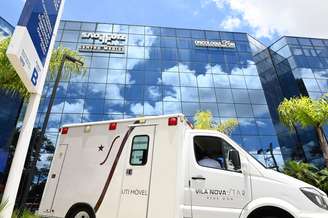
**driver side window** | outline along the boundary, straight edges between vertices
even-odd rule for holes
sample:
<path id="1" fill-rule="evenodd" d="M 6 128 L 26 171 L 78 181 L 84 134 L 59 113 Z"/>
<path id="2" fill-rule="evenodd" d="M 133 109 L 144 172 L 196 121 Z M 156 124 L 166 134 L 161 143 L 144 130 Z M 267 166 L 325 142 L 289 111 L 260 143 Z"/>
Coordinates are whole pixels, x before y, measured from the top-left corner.
<path id="1" fill-rule="evenodd" d="M 197 162 L 200 166 L 224 170 L 240 172 L 240 159 L 238 151 L 231 146 L 231 145 L 221 138 L 210 136 L 194 136 L 194 147 L 195 157 Z"/>

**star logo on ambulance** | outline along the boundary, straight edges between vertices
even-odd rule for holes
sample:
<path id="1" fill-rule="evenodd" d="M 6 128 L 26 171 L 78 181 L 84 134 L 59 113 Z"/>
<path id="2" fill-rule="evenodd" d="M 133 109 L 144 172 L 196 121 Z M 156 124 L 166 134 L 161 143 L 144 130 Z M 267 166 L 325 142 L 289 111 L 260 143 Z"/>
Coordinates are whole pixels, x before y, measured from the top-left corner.
<path id="1" fill-rule="evenodd" d="M 101 146 L 98 146 L 98 151 L 103 151 L 104 146 L 103 145 L 99 145 Z"/>

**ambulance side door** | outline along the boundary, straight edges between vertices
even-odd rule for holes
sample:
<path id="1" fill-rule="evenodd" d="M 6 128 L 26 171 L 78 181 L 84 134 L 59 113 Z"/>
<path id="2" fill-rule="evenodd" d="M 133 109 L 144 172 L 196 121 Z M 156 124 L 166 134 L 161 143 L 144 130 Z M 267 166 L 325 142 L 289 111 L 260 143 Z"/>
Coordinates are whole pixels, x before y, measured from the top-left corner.
<path id="1" fill-rule="evenodd" d="M 135 218 L 143 218 L 147 216 L 148 209 L 149 189 L 151 177 L 152 164 L 153 150 L 155 135 L 154 135 L 156 126 L 152 125 L 146 125 L 144 126 L 139 126 L 135 127 L 127 141 L 127 148 L 129 149 L 128 156 L 126 160 L 123 178 L 121 194 L 120 205 L 119 209 L 118 218 L 131 218 L 132 215 Z"/>
<path id="2" fill-rule="evenodd" d="M 241 211 L 251 199 L 250 177 L 241 171 L 241 163 L 243 158 L 235 148 L 229 142 L 215 134 L 211 135 L 201 135 L 193 134 L 190 147 L 189 170 L 189 181 L 190 187 L 192 218 L 216 218 L 220 217 L 229 218 L 239 218 Z"/>

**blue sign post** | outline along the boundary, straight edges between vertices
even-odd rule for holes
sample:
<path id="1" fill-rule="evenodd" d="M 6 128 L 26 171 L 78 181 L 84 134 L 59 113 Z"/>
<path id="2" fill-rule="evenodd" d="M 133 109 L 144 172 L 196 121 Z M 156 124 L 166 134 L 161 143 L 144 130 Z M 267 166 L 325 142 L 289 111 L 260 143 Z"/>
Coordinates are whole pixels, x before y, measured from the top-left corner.
<path id="1" fill-rule="evenodd" d="M 25 115 L 23 123 L 10 169 L 4 193 L 1 201 L 7 205 L 2 212 L 1 218 L 11 218 L 22 173 L 35 121 L 48 68 L 52 51 L 53 49 L 56 35 L 63 10 L 64 0 L 26 0 L 26 2 L 17 26 L 16 27 L 7 50 L 7 56 L 24 84 L 31 94 Z"/>
<path id="2" fill-rule="evenodd" d="M 45 76 L 41 74 L 45 65 L 54 31 L 55 30 L 61 7 L 63 0 L 27 0 L 24 7 L 10 44 L 8 48 L 7 54 L 9 58 L 26 87 L 31 93 L 40 92 L 42 91 L 42 85 L 39 85 Z"/>

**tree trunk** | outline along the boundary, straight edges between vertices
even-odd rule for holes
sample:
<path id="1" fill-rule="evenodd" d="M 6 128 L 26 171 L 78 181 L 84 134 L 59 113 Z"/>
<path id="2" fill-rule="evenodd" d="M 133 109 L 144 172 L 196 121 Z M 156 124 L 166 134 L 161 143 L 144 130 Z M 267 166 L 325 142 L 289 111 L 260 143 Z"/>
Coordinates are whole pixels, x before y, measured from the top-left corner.
<path id="1" fill-rule="evenodd" d="M 322 128 L 323 127 L 317 126 L 315 129 L 317 133 L 318 138 L 321 150 L 322 150 L 325 163 L 325 164 L 328 169 L 328 145 L 324 131 Z"/>

